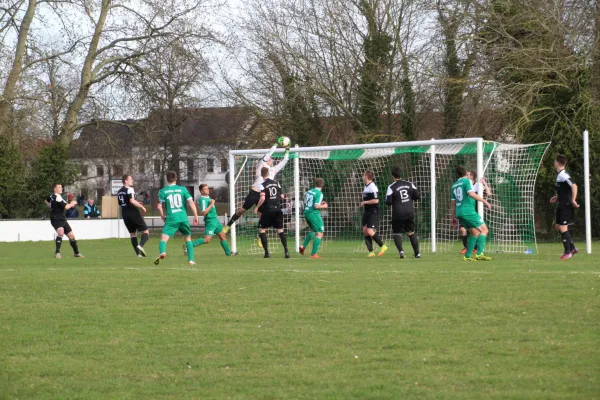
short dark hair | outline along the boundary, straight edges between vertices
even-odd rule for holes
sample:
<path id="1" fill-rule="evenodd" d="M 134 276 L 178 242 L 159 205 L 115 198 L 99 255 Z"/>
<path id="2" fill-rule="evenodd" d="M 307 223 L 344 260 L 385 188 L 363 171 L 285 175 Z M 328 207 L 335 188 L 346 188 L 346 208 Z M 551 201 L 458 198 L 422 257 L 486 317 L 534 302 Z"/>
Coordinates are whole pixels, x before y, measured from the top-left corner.
<path id="1" fill-rule="evenodd" d="M 463 166 L 457 166 L 455 170 L 456 174 L 459 178 L 465 177 L 466 175 L 466 168 Z"/>
<path id="2" fill-rule="evenodd" d="M 125 183 L 126 179 L 127 181 L 130 176 L 131 175 L 129 175 L 123 175 L 122 178 L 122 182 Z"/>
<path id="3" fill-rule="evenodd" d="M 52 189 L 53 191 L 56 187 L 57 186 L 62 184 L 58 183 L 53 183 L 52 185 Z"/>
<path id="4" fill-rule="evenodd" d="M 399 179 L 401 177 L 402 171 L 400 167 L 398 166 L 396 166 L 392 168 L 392 176 L 397 179 Z"/>
<path id="5" fill-rule="evenodd" d="M 261 175 L 263 178 L 267 178 L 269 175 L 270 169 L 267 167 L 262 167 L 261 170 Z"/>
<path id="6" fill-rule="evenodd" d="M 477 172 L 472 170 L 470 171 L 469 171 L 472 175 L 475 180 L 477 179 Z"/>
<path id="7" fill-rule="evenodd" d="M 375 175 L 373 171 L 371 170 L 366 170 L 364 174 L 364 176 L 365 176 L 370 180 L 374 180 Z"/>
<path id="8" fill-rule="evenodd" d="M 207 187 L 208 185 L 204 183 L 199 185 L 199 190 L 202 191 L 204 187 Z"/>
<path id="9" fill-rule="evenodd" d="M 320 178 L 316 178 L 315 181 L 315 186 L 319 188 L 321 188 L 323 187 L 325 182 L 324 183 L 324 179 Z"/>
<path id="10" fill-rule="evenodd" d="M 568 158 L 564 155 L 560 154 L 557 154 L 555 158 L 555 161 L 559 163 L 561 165 L 566 166 L 568 162 Z"/>
<path id="11" fill-rule="evenodd" d="M 177 181 L 177 173 L 174 171 L 168 171 L 166 175 L 167 181 L 167 182 L 172 183 Z"/>

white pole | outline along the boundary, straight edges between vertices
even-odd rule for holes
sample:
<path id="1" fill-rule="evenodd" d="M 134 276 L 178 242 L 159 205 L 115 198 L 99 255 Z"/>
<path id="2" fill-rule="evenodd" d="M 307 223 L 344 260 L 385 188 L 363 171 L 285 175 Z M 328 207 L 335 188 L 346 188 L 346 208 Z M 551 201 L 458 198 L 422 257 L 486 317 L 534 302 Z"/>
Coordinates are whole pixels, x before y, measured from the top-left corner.
<path id="1" fill-rule="evenodd" d="M 584 196 L 585 218 L 586 249 L 586 254 L 591 254 L 592 250 L 591 221 L 591 211 L 590 198 L 591 194 L 590 187 L 589 156 L 589 133 L 587 129 L 583 133 L 584 178 L 584 185 L 585 191 Z"/>
<path id="2" fill-rule="evenodd" d="M 484 173 L 483 168 L 483 139 L 478 137 L 476 147 L 477 145 L 477 181 L 479 182 Z M 483 214 L 484 210 L 482 202 L 477 202 L 478 206 L 478 213 L 483 219 L 484 215 Z M 478 195 L 483 196 L 483 185 L 479 184 L 478 187 Z"/>
<path id="3" fill-rule="evenodd" d="M 436 253 L 436 169 L 435 171 L 436 163 L 436 146 L 431 144 L 430 149 L 430 182 L 431 204 L 431 244 L 431 249 L 432 253 Z"/>
<path id="4" fill-rule="evenodd" d="M 229 212 L 232 217 L 235 212 L 235 187 L 236 183 L 235 176 L 235 160 L 234 155 L 231 150 L 229 153 Z M 231 246 L 231 250 L 233 254 L 237 253 L 236 229 L 236 225 L 234 224 L 230 228 Z"/>
<path id="5" fill-rule="evenodd" d="M 299 158 L 299 154 L 294 154 L 294 194 L 295 198 L 294 202 L 295 216 L 295 244 L 296 252 L 299 252 L 300 242 L 300 179 Z M 295 147 L 297 148 L 300 146 L 296 145 Z"/>

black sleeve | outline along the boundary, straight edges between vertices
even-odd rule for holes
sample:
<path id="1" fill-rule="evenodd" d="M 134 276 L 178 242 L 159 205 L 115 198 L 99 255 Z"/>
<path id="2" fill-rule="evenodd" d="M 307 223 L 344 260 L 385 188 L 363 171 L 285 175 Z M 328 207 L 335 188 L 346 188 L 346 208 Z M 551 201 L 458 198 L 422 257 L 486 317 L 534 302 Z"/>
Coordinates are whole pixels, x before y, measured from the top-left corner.
<path id="1" fill-rule="evenodd" d="M 417 200 L 421 199 L 421 195 L 418 189 L 414 186 L 413 187 L 413 194 L 412 198 L 413 200 Z"/>
<path id="2" fill-rule="evenodd" d="M 393 199 L 394 193 L 391 194 L 386 196 L 386 197 L 385 201 L 388 206 L 392 206 L 393 202 Z"/>
<path id="3" fill-rule="evenodd" d="M 46 200 L 47 202 L 51 203 L 52 201 L 52 196 L 51 195 L 47 197 Z"/>

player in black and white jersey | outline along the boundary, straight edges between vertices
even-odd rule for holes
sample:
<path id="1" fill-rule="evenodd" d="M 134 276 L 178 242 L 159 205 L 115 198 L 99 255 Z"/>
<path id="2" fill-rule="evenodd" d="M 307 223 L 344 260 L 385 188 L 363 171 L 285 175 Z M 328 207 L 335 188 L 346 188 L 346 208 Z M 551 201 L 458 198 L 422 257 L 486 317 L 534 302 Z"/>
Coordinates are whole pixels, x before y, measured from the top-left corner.
<path id="1" fill-rule="evenodd" d="M 149 238 L 149 230 L 142 215 L 146 210 L 144 206 L 135 199 L 135 192 L 133 188 L 133 179 L 131 175 L 123 175 L 122 180 L 124 186 L 117 192 L 118 203 L 121 209 L 123 220 L 127 229 L 130 234 L 131 243 L 137 256 L 140 257 L 146 257 L 146 253 L 143 247 Z M 137 232 L 142 232 L 142 239 L 138 245 Z"/>
<path id="2" fill-rule="evenodd" d="M 253 206 L 257 205 L 260 199 L 261 192 L 263 188 L 262 184 L 265 178 L 262 176 L 261 171 L 263 167 L 268 168 L 269 172 L 268 179 L 275 179 L 276 174 L 284 168 L 289 159 L 289 154 L 290 146 L 286 147 L 283 159 L 274 167 L 272 156 L 278 145 L 276 142 L 259 162 L 256 169 L 255 179 L 245 199 L 243 204 L 230 219 L 222 232 L 227 233 L 232 225 L 248 210 Z M 277 142 L 282 142 L 283 137 L 280 137 Z M 262 247 L 262 243 L 259 238 L 258 244 Z"/>
<path id="3" fill-rule="evenodd" d="M 79 253 L 77 242 L 70 226 L 66 219 L 65 212 L 67 210 L 77 206 L 77 201 L 74 200 L 69 202 L 62 198 L 63 188 L 61 184 L 55 184 L 52 185 L 53 194 L 48 197 L 45 202 L 50 209 L 50 221 L 57 234 L 55 241 L 56 245 L 55 254 L 56 258 L 61 259 L 60 248 L 61 248 L 63 235 L 67 235 L 71 246 L 74 252 L 74 256 L 78 258 L 83 258 L 83 254 Z"/>
<path id="4" fill-rule="evenodd" d="M 368 257 L 374 257 L 373 242 L 374 241 L 380 246 L 380 250 L 377 256 L 381 256 L 387 251 L 387 247 L 381 239 L 378 232 L 380 213 L 379 206 L 378 189 L 374 182 L 374 172 L 368 169 L 363 176 L 363 181 L 365 185 L 362 195 L 362 201 L 359 206 L 364 207 L 362 223 L 363 229 L 363 233 L 366 245 L 369 252 Z"/>
<path id="5" fill-rule="evenodd" d="M 560 260 L 570 259 L 573 255 L 579 253 L 573 242 L 568 227 L 574 224 L 574 210 L 580 207 L 576 200 L 578 191 L 578 187 L 572 180 L 570 176 L 565 169 L 568 162 L 567 157 L 559 153 L 555 159 L 554 166 L 557 173 L 556 190 L 557 194 L 550 199 L 550 203 L 557 203 L 555 227 L 557 231 L 561 234 L 564 247 L 564 252 Z"/>
<path id="6" fill-rule="evenodd" d="M 414 212 L 414 201 L 421 198 L 419 191 L 413 183 L 405 180 L 401 180 L 401 168 L 397 166 L 392 169 L 392 174 L 394 181 L 388 188 L 386 194 L 386 204 L 392 207 L 392 230 L 395 244 L 399 252 L 401 258 L 405 258 L 402 246 L 401 234 L 405 232 L 408 236 L 414 251 L 415 258 L 421 258 L 419 248 L 418 239 L 415 233 Z"/>
<path id="7" fill-rule="evenodd" d="M 488 184 L 486 179 L 482 176 L 478 181 L 477 177 L 477 173 L 473 171 L 467 171 L 467 177 L 471 180 L 473 192 L 475 193 L 479 193 L 479 183 L 481 182 L 484 188 L 484 193 L 482 194 L 486 197 L 492 196 L 492 189 Z M 463 243 L 463 249 L 461 250 L 461 254 L 466 254 L 468 237 L 468 233 L 466 228 L 459 224 L 459 235 Z M 477 245 L 476 243 L 473 252 L 474 255 L 477 251 Z M 476 213 L 477 211 L 477 201 L 476 204 Z"/>
<path id="8" fill-rule="evenodd" d="M 259 224 L 259 236 L 265 253 L 264 258 L 269 258 L 270 254 L 268 250 L 268 242 L 266 233 L 266 229 L 271 228 L 275 228 L 278 233 L 285 252 L 285 258 L 290 258 L 287 245 L 287 241 L 285 233 L 283 229 L 284 225 L 283 217 L 282 204 L 283 196 L 281 187 L 279 183 L 269 177 L 270 172 L 268 167 L 261 168 L 261 175 L 265 178 L 262 184 L 263 188 L 261 192 L 260 197 L 255 213 L 261 213 Z"/>

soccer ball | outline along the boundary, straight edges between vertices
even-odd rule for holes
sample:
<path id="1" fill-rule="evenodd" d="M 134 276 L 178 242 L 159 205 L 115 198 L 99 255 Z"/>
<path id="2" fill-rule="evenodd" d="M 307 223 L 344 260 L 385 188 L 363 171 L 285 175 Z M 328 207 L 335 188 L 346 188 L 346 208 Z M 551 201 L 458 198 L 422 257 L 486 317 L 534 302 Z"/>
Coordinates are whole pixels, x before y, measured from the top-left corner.
<path id="1" fill-rule="evenodd" d="M 280 137 L 278 141 L 281 146 L 286 147 L 290 145 L 291 141 L 289 137 Z"/>

